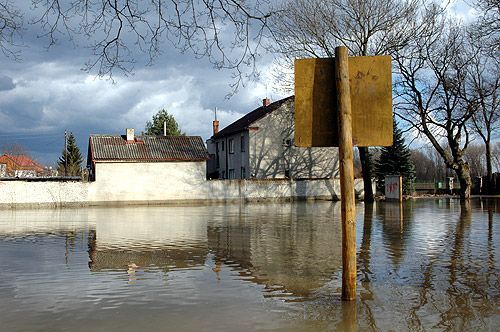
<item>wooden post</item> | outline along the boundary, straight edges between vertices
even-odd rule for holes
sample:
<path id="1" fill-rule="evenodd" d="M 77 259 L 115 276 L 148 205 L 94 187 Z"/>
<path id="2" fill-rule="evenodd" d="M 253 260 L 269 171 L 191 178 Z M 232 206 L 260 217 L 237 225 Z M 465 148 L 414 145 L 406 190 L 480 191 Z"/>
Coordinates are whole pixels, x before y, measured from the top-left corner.
<path id="1" fill-rule="evenodd" d="M 356 223 L 354 185 L 353 154 L 351 105 L 350 92 L 348 58 L 348 52 L 346 47 L 335 47 L 335 73 L 338 114 L 339 134 L 340 179 L 341 195 L 342 242 L 342 259 L 343 263 L 342 278 L 342 300 L 350 301 L 356 299 L 356 275 L 357 271 L 356 264 Z"/>

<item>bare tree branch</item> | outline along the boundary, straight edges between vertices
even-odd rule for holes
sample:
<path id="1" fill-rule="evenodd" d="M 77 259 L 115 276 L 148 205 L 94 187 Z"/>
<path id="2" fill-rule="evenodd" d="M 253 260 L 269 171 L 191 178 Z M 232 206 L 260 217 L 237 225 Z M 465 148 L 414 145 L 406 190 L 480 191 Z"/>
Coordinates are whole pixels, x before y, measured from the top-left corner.
<path id="1" fill-rule="evenodd" d="M 141 53 L 147 54 L 148 58 L 147 64 L 152 64 L 162 54 L 162 50 L 170 45 L 182 52 L 192 52 L 197 58 L 206 57 L 216 68 L 233 70 L 236 78 L 232 88 L 237 89 L 245 79 L 257 76 L 255 62 L 260 52 L 263 39 L 273 34 L 268 27 L 268 19 L 275 13 L 267 0 L 259 0 L 251 2 L 232 0 L 152 0 L 148 1 L 132 0 L 32 0 L 32 5 L 38 15 L 30 18 L 29 22 L 42 27 L 40 37 L 47 38 L 49 47 L 59 42 L 60 38 L 75 39 L 75 35 L 84 35 L 88 40 L 88 47 L 92 50 L 93 56 L 84 66 L 87 71 L 95 72 L 100 76 L 111 76 L 116 72 L 131 73 Z M 14 35 L 22 30 L 22 15 L 9 0 L 4 0 L 0 4 L 0 48 L 6 53 L 14 43 Z"/>
<path id="2" fill-rule="evenodd" d="M 0 0 L 0 51 L 7 57 L 16 60 L 20 60 L 19 44 L 15 41 L 20 35 L 22 31 L 22 26 L 23 22 L 22 15 L 20 12 L 10 0 Z"/>

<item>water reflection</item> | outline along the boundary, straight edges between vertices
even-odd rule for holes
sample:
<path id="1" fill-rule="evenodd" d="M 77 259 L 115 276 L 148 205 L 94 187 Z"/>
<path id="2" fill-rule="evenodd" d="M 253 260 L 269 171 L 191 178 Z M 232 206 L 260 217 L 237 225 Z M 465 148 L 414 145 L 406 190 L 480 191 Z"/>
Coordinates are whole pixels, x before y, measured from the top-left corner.
<path id="1" fill-rule="evenodd" d="M 278 296 L 290 301 L 304 299 L 314 290 L 329 280 L 332 274 L 341 269 L 341 236 L 338 220 L 331 220 L 330 216 L 338 214 L 339 204 L 331 204 L 318 211 L 316 206 L 304 204 L 296 205 L 230 205 L 222 207 L 204 207 L 192 208 L 193 213 L 182 215 L 176 212 L 186 210 L 170 211 L 168 216 L 158 211 L 149 214 L 150 207 L 141 212 L 136 208 L 130 211 L 122 208 L 124 215 L 109 217 L 104 209 L 89 212 L 89 217 L 97 221 L 95 231 L 90 231 L 89 245 L 90 271 L 122 270 L 131 273 L 140 268 L 145 271 L 159 269 L 166 272 L 173 269 L 192 268 L 207 266 L 221 279 L 220 272 L 222 264 L 239 274 L 240 279 L 263 285 L 266 297 Z M 123 221 L 123 217 L 131 215 L 130 221 Z M 317 223 L 310 222 L 312 217 Z"/>
<path id="2" fill-rule="evenodd" d="M 225 219 L 207 227 L 209 249 L 216 255 L 216 260 L 235 264 L 242 269 L 240 273 L 243 278 L 265 285 L 266 296 L 273 296 L 279 290 L 279 296 L 290 295 L 300 300 L 309 295 L 311 291 L 323 285 L 334 272 L 341 269 L 340 236 L 339 223 L 334 221 L 327 222 L 325 216 L 334 215 L 339 206 L 334 204 L 329 206 L 318 214 L 313 205 L 295 205 L 277 206 L 273 208 L 266 206 L 241 206 L 237 219 Z M 258 221 L 252 216 L 259 216 Z M 317 223 L 310 222 L 311 218 Z"/>
<path id="3" fill-rule="evenodd" d="M 192 268 L 198 266 L 203 266 L 208 250 L 207 245 L 206 224 L 207 220 L 202 213 L 186 214 L 183 208 L 171 208 L 166 211 L 156 208 L 135 207 L 137 208 L 112 209 L 97 209 L 89 211 L 89 218 L 98 221 L 95 225 L 95 236 L 90 238 L 89 247 L 90 268 L 92 272 L 120 270 L 126 271 L 131 275 L 139 268 L 144 271 L 160 269 L 166 272 L 173 269 Z"/>
<path id="4" fill-rule="evenodd" d="M 358 273 L 358 302 L 344 303 L 340 301 L 341 271 L 341 251 L 340 204 L 331 202 L 248 205 L 229 205 L 186 207 L 139 207 L 66 210 L 15 210 L 0 212 L 0 251 L 1 277 L 0 294 L 5 300 L 0 305 L 0 316 L 6 327 L 58 326 L 62 329 L 79 330 L 78 322 L 100 318 L 103 331 L 117 329 L 109 320 L 108 310 L 124 321 L 122 326 L 135 327 L 145 317 L 149 317 L 148 329 L 161 331 L 166 321 L 175 330 L 207 329 L 232 330 L 237 326 L 244 330 L 266 329 L 303 330 L 457 330 L 493 330 L 499 323 L 498 231 L 494 227 L 500 216 L 499 200 L 474 200 L 467 204 L 447 199 L 389 203 L 378 202 L 357 205 Z"/>

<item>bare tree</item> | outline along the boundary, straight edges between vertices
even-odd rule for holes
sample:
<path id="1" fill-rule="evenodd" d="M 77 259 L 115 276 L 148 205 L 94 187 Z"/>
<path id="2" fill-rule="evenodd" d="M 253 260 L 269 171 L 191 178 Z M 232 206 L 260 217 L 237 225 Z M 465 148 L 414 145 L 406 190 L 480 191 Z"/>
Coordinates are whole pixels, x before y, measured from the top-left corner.
<path id="1" fill-rule="evenodd" d="M 422 148 L 411 150 L 411 158 L 415 166 L 415 172 L 416 182 L 433 182 L 444 181 L 447 174 L 446 170 L 447 170 L 442 158 L 433 147 L 425 147 L 427 148 Z"/>
<path id="2" fill-rule="evenodd" d="M 389 54 L 407 44 L 414 34 L 419 34 L 422 30 L 417 23 L 422 21 L 416 19 L 422 15 L 425 1 L 421 0 L 294 0 L 285 4 L 284 8 L 273 17 L 271 24 L 275 39 L 271 49 L 281 55 L 288 66 L 292 66 L 294 58 L 307 57 L 333 57 L 335 47 L 342 45 L 348 48 L 350 55 L 359 56 Z M 365 200 L 373 200 L 373 193 L 371 183 L 371 161 L 369 148 L 359 147 L 359 152 L 362 165 L 365 195 Z"/>
<path id="3" fill-rule="evenodd" d="M 448 169 L 441 156 L 435 148 L 431 146 L 428 146 L 425 150 L 433 165 L 433 180 L 434 182 L 439 181 L 444 181 L 448 174 Z M 449 147 L 444 148 L 450 153 L 449 152 Z"/>
<path id="4" fill-rule="evenodd" d="M 496 172 L 500 172 L 500 142 L 495 142 L 497 143 L 493 146 L 492 153 L 492 163 L 493 167 Z"/>
<path id="5" fill-rule="evenodd" d="M 487 187 L 490 192 L 494 186 L 493 181 L 492 159 L 491 142 L 494 134 L 500 127 L 500 114 L 499 110 L 500 102 L 499 94 L 500 90 L 500 62 L 498 58 L 498 51 L 490 48 L 491 40 L 489 35 L 481 34 L 477 25 L 472 25 L 467 45 L 467 55 L 469 59 L 466 69 L 466 77 L 464 84 L 459 92 L 464 101 L 474 112 L 472 119 L 472 127 L 484 143 L 486 164 Z"/>
<path id="6" fill-rule="evenodd" d="M 16 47 L 16 37 L 20 36 L 21 31 L 22 27 L 22 16 L 19 10 L 15 6 L 12 1 L 8 0 L 0 0 L 0 49 L 4 56 L 11 58 L 18 59 L 19 55 L 19 51 Z"/>
<path id="7" fill-rule="evenodd" d="M 470 145 L 464 153 L 464 157 L 468 163 L 470 168 L 471 176 L 476 177 L 483 176 L 486 172 L 486 164 L 485 151 L 484 146 L 478 145 Z"/>
<path id="8" fill-rule="evenodd" d="M 14 143 L 10 144 L 3 144 L 1 148 L 2 154 L 6 154 L 14 156 L 29 156 L 28 150 L 27 150 L 25 146 L 20 144 Z"/>
<path id="9" fill-rule="evenodd" d="M 474 24 L 476 28 L 475 32 L 477 36 L 488 37 L 484 41 L 493 49 L 499 50 L 500 46 L 500 2 L 497 0 L 476 0 L 475 3 L 475 8 L 479 11 L 480 15 L 478 19 Z"/>
<path id="10" fill-rule="evenodd" d="M 394 54 L 399 73 L 396 88 L 398 101 L 397 108 L 399 115 L 428 139 L 432 145 L 443 159 L 447 167 L 455 171 L 461 186 L 460 194 L 462 198 L 469 198 L 472 185 L 469 166 L 464 157 L 464 153 L 470 141 L 468 124 L 475 111 L 468 105 L 463 103 L 458 93 L 463 87 L 466 77 L 466 66 L 469 60 L 464 53 L 464 30 L 461 26 L 452 24 L 438 14 L 430 23 L 431 33 L 417 37 L 406 48 L 397 50 Z"/>
<path id="11" fill-rule="evenodd" d="M 216 68 L 226 68 L 235 70 L 236 78 L 235 88 L 240 84 L 244 74 L 255 75 L 255 61 L 258 55 L 262 39 L 271 34 L 266 23 L 273 12 L 267 0 L 248 1 L 242 0 L 172 0 L 168 1 L 160 0 L 141 1 L 137 0 L 116 0 L 112 1 L 98 0 L 31 0 L 34 14 L 22 13 L 11 0 L 0 0 L 0 47 L 5 52 L 14 41 L 14 35 L 22 30 L 23 16 L 28 16 L 29 22 L 40 28 L 41 33 L 39 37 L 47 37 L 49 46 L 58 42 L 61 37 L 73 38 L 77 35 L 83 35 L 94 55 L 84 66 L 89 71 L 96 71 L 99 76 L 110 76 L 117 70 L 128 74 L 133 69 L 139 53 L 147 53 L 150 63 L 161 55 L 165 42 L 169 42 L 182 52 L 191 51 L 195 56 L 208 58 Z"/>
<path id="12" fill-rule="evenodd" d="M 433 164 L 429 157 L 420 149 L 411 150 L 411 159 L 413 163 L 416 167 L 415 168 L 415 182 L 425 182 L 434 181 L 433 176 Z"/>

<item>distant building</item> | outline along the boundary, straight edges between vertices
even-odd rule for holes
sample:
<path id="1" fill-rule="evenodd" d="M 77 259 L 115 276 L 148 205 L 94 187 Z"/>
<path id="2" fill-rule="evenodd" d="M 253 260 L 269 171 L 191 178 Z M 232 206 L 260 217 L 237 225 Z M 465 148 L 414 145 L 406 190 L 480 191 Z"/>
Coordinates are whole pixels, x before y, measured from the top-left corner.
<path id="1" fill-rule="evenodd" d="M 4 154 L 0 156 L 0 177 L 6 177 L 4 176 L 15 177 L 33 177 L 38 175 L 44 171 L 44 167 L 30 157 L 26 155 L 18 155 Z"/>
<path id="2" fill-rule="evenodd" d="M 160 183 L 164 184 L 178 178 L 182 182 L 197 181 L 205 176 L 205 166 L 208 154 L 202 139 L 197 136 L 134 136 L 134 129 L 127 129 L 126 135 L 91 135 L 89 139 L 87 166 L 89 170 L 89 181 L 97 181 L 104 185 L 117 187 L 124 186 L 134 186 L 149 187 L 153 190 Z"/>
<path id="3" fill-rule="evenodd" d="M 294 146 L 294 95 L 272 103 L 267 99 L 263 99 L 263 105 L 234 122 L 218 132 L 219 121 L 215 120 L 213 124 L 214 135 L 207 141 L 207 148 L 211 157 L 207 165 L 207 178 L 218 179 L 278 178 L 310 179 L 331 178 L 338 174 L 338 148 L 299 148 Z"/>

